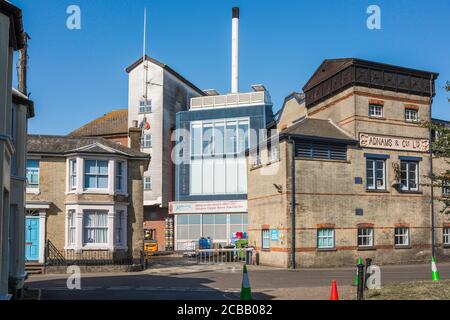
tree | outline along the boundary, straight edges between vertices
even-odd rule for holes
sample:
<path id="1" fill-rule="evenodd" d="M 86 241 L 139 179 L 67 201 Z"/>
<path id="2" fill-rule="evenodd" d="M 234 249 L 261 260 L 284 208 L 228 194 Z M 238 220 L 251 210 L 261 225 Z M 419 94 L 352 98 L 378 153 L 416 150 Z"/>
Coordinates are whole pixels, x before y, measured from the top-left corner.
<path id="1" fill-rule="evenodd" d="M 447 190 L 447 196 L 444 192 L 440 198 L 440 202 L 444 205 L 440 213 L 450 214 L 450 160 L 446 160 L 450 158 L 450 127 L 442 125 L 437 123 L 430 122 L 425 124 L 433 133 L 434 139 L 431 144 L 431 149 L 435 158 L 443 158 L 445 162 L 448 166 L 444 170 L 443 172 L 435 172 L 432 177 L 431 181 L 433 181 L 433 187 L 439 188 L 441 190 Z M 446 82 L 445 90 L 450 93 L 450 81 Z"/>

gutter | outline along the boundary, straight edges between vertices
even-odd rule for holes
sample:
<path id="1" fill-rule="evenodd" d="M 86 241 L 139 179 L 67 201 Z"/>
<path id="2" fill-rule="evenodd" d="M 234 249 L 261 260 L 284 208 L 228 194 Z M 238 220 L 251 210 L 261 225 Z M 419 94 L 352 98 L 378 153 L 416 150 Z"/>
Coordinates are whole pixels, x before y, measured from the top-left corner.
<path id="1" fill-rule="evenodd" d="M 292 240 L 291 245 L 291 269 L 294 270 L 296 269 L 296 238 L 295 233 L 296 219 L 295 215 L 296 215 L 296 178 L 295 174 L 296 170 L 295 155 L 295 140 L 289 137 L 289 141 L 291 144 L 291 213 L 292 217 L 291 218 L 292 222 L 291 227 L 292 232 L 291 237 Z"/>

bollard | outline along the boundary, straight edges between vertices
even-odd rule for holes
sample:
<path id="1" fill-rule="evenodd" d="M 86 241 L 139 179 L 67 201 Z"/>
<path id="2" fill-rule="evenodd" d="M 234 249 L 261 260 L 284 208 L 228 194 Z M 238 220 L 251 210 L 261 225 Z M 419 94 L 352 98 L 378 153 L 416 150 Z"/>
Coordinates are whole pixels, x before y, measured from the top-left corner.
<path id="1" fill-rule="evenodd" d="M 358 271 L 358 277 L 357 296 L 357 300 L 364 300 L 364 284 L 365 286 L 364 279 L 364 263 L 363 265 L 362 263 L 357 265 Z"/>
<path id="2" fill-rule="evenodd" d="M 370 275 L 368 272 L 368 268 L 372 265 L 372 260 L 371 258 L 367 258 L 366 261 L 365 271 L 364 284 L 364 288 L 367 289 L 368 289 L 367 285 L 367 281 Z"/>

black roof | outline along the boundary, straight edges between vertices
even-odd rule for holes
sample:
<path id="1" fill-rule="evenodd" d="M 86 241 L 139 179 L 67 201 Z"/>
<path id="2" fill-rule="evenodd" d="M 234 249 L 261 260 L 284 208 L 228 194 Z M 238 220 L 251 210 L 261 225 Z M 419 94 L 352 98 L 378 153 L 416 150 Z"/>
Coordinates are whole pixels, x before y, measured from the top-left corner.
<path id="1" fill-rule="evenodd" d="M 352 144 L 359 143 L 352 136 L 348 134 L 336 125 L 330 120 L 317 119 L 313 118 L 303 118 L 280 133 L 280 139 L 285 138 L 293 137 L 294 138 L 300 138 L 314 140 L 325 140 L 345 143 Z"/>
<path id="2" fill-rule="evenodd" d="M 189 86 L 198 93 L 203 96 L 205 96 L 206 95 L 204 91 L 200 89 L 188 80 L 182 76 L 170 67 L 167 65 L 147 55 L 145 55 L 146 61 L 149 61 L 157 65 L 165 70 L 174 76 L 181 81 Z M 127 73 L 129 73 L 143 62 L 143 57 L 141 57 L 131 65 L 125 69 Z"/>
<path id="3" fill-rule="evenodd" d="M 15 50 L 19 50 L 23 48 L 24 44 L 24 35 L 22 15 L 22 10 L 5 0 L 0 0 L 0 13 L 7 15 L 10 19 L 11 28 L 10 29 L 10 43 Z"/>
<path id="4" fill-rule="evenodd" d="M 148 160 L 151 158 L 148 154 L 133 150 L 129 148 L 102 138 L 78 137 L 59 136 L 47 135 L 28 135 L 27 146 L 27 152 L 30 154 L 51 154 L 57 156 L 64 156 L 68 154 L 78 153 L 95 154 L 110 154 L 121 155 L 132 158 L 140 158 L 144 160 Z"/>

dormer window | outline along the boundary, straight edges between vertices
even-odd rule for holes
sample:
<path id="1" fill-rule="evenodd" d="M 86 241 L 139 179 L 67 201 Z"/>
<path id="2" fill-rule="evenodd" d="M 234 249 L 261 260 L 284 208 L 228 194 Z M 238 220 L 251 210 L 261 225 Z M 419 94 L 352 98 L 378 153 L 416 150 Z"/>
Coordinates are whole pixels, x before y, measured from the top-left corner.
<path id="1" fill-rule="evenodd" d="M 418 111 L 417 109 L 407 108 L 405 110 L 405 120 L 408 122 L 418 122 L 419 120 L 419 116 Z"/>
<path id="2" fill-rule="evenodd" d="M 383 118 L 383 105 L 379 104 L 370 104 L 369 107 L 369 117 Z"/>
<path id="3" fill-rule="evenodd" d="M 85 160 L 84 167 L 84 185 L 85 189 L 108 189 L 108 161 L 94 160 Z"/>
<path id="4" fill-rule="evenodd" d="M 147 114 L 152 112 L 152 103 L 151 99 L 146 99 L 148 100 L 141 100 L 139 106 L 139 113 L 142 114 Z"/>

